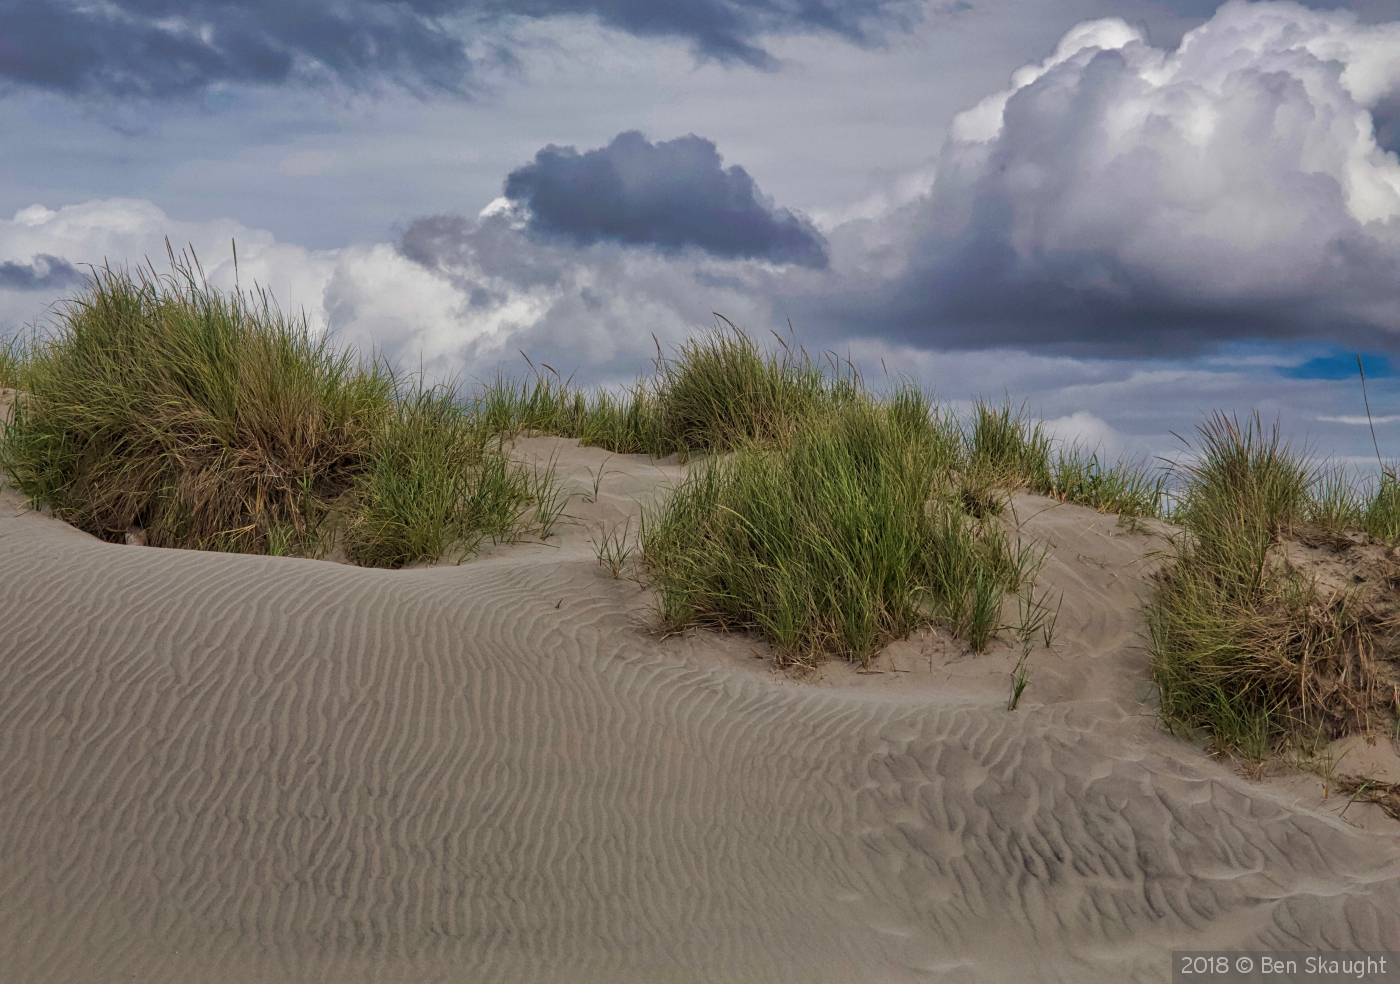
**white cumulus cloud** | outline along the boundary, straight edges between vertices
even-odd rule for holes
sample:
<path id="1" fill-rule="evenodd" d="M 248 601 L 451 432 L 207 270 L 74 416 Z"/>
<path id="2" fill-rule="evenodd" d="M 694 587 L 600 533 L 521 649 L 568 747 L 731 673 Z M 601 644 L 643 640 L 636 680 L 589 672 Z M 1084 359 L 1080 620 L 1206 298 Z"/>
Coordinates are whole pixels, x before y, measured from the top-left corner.
<path id="1" fill-rule="evenodd" d="M 1315 11 L 1294 3 L 1230 1 L 1172 51 L 1152 47 L 1136 28 L 1116 19 L 1087 22 L 1067 33 L 1050 57 L 1017 70 L 1009 86 L 956 117 L 929 194 L 882 219 L 883 237 L 859 225 L 832 233 L 837 268 L 852 274 L 880 269 L 886 280 L 850 279 L 811 307 L 837 311 L 833 323 L 866 323 L 931 346 L 1003 344 L 1078 345 L 1143 352 L 1195 348 L 1225 337 L 1379 335 L 1400 324 L 1400 161 L 1375 138 L 1400 101 L 1400 23 L 1361 25 L 1350 11 Z M 871 264 L 861 247 L 881 242 L 886 266 Z M 900 259 L 900 272 L 889 276 L 889 257 Z"/>
<path id="2" fill-rule="evenodd" d="M 167 272 L 166 239 L 177 252 L 192 248 L 211 283 L 220 288 L 263 286 L 288 312 L 304 311 L 313 329 L 333 328 L 339 337 L 362 348 L 441 366 L 446 372 L 457 368 L 456 353 L 484 328 L 463 314 L 469 301 L 451 284 L 407 259 L 389 243 L 318 251 L 276 241 L 272 234 L 226 219 L 195 223 L 173 219 L 148 200 L 106 198 L 53 210 L 38 204 L 21 210 L 11 220 L 0 220 L 0 262 L 26 263 L 34 256 L 55 257 L 83 270 L 109 263 L 117 267 L 151 263 L 158 274 Z M 54 290 L 0 290 L 0 331 L 8 332 L 51 317 L 53 303 L 73 294 L 73 284 Z M 237 270 L 234 263 L 233 243 L 237 243 Z"/>

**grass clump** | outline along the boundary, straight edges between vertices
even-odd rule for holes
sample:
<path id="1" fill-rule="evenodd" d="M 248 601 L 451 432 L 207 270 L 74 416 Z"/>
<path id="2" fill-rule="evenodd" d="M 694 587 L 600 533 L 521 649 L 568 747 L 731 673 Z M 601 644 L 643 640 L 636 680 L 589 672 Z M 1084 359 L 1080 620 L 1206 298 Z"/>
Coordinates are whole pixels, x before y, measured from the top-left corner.
<path id="1" fill-rule="evenodd" d="M 968 470 L 986 474 L 999 484 L 1037 489 L 1048 487 L 1051 464 L 1051 443 L 1041 424 L 1028 415 L 1024 406 L 1014 410 L 1009 400 L 998 406 L 980 400 L 975 402 L 967 440 Z"/>
<path id="2" fill-rule="evenodd" d="M 386 371 L 359 365 L 310 333 L 305 322 L 285 317 L 265 296 L 226 295 L 209 288 L 187 262 L 168 277 L 106 269 L 97 271 L 86 292 L 67 304 L 58 333 L 34 340 L 18 380 L 27 397 L 19 406 L 0 450 L 0 460 L 18 490 L 53 507 L 55 514 L 104 539 L 119 540 L 133 525 L 146 531 L 151 545 L 267 552 L 274 537 L 308 539 L 333 500 L 352 486 L 373 429 L 392 409 L 392 382 Z"/>
<path id="3" fill-rule="evenodd" d="M 1394 543 L 1400 539 L 1400 480 L 1393 465 L 1384 468 L 1360 518 L 1360 528 L 1374 538 L 1389 543 Z"/>
<path id="4" fill-rule="evenodd" d="M 1137 461 L 1121 461 L 1110 467 L 1102 463 L 1097 452 L 1086 452 L 1084 448 L 1074 445 L 1062 450 L 1049 466 L 1045 484 L 1034 488 L 1037 492 L 1062 501 L 1086 506 L 1105 513 L 1114 513 L 1126 517 L 1161 517 L 1167 477 L 1161 472 L 1154 474 L 1145 463 Z"/>
<path id="5" fill-rule="evenodd" d="M 752 338 L 725 321 L 724 327 L 686 341 L 673 359 L 658 359 L 654 386 L 662 438 L 668 451 L 711 453 L 729 451 L 747 442 L 772 440 L 801 422 L 838 409 L 856 399 L 860 385 L 853 368 L 829 361 L 834 372 L 827 372 L 804 351 L 784 344 L 778 352 L 763 353 Z"/>
<path id="6" fill-rule="evenodd" d="M 642 380 L 620 395 L 605 391 L 585 391 L 546 367 L 547 373 L 535 371 L 528 381 L 515 381 L 499 374 L 473 400 L 473 411 L 487 431 L 508 437 L 531 432 L 577 439 L 585 445 L 601 447 L 615 452 L 663 457 L 677 449 L 663 437 L 656 396 L 650 380 Z"/>
<path id="7" fill-rule="evenodd" d="M 990 491 L 1023 488 L 1058 500 L 1132 518 L 1162 516 L 1166 476 L 1152 471 L 1143 461 L 1123 461 L 1107 466 L 1096 452 L 1075 444 L 1059 445 L 1047 435 L 1042 424 L 1028 414 L 1025 407 L 1014 408 L 1008 400 L 1000 405 L 981 401 L 975 402 L 965 441 L 968 497 L 976 500 Z"/>
<path id="8" fill-rule="evenodd" d="M 775 352 L 764 352 L 752 338 L 722 317 L 719 327 L 684 341 L 673 356 L 657 355 L 654 373 L 621 393 L 581 390 L 546 365 L 527 382 L 515 382 L 499 376 L 477 397 L 477 409 L 492 429 L 505 434 L 531 431 L 567 437 L 619 453 L 642 453 L 654 456 L 724 453 L 748 442 L 770 442 L 802 420 L 827 413 L 855 399 L 861 388 L 854 370 L 831 359 L 825 367 L 802 350 L 784 344 Z"/>
<path id="9" fill-rule="evenodd" d="M 504 453 L 486 447 L 444 397 L 422 392 L 404 401 L 393 373 L 379 363 L 364 363 L 309 330 L 306 320 L 285 316 L 265 293 L 223 293 L 208 285 L 195 261 L 171 255 L 172 273 L 161 277 L 149 269 L 96 271 L 84 290 L 63 308 L 53 330 L 7 352 L 7 372 L 25 393 L 0 444 L 0 463 L 17 489 L 74 525 L 111 542 L 139 529 L 149 545 L 278 554 L 312 554 L 327 548 L 333 519 L 348 519 L 350 553 L 361 562 L 393 566 L 429 552 L 447 539 L 501 531 L 504 512 L 519 505 L 518 480 L 502 478 Z"/>
<path id="10" fill-rule="evenodd" d="M 1365 529 L 1367 507 L 1362 494 L 1346 469 L 1338 467 L 1317 469 L 1303 513 L 1303 519 L 1306 524 L 1321 530 L 1343 531 Z"/>
<path id="11" fill-rule="evenodd" d="M 959 435 L 954 425 L 933 412 L 921 394 L 907 388 L 886 404 L 860 398 L 793 428 L 767 448 L 752 441 L 698 469 L 648 521 L 641 534 L 643 558 L 654 576 L 663 626 L 674 631 L 691 625 L 758 631 L 770 642 L 780 663 L 810 665 L 829 655 L 865 662 L 884 643 L 930 621 L 944 620 L 981 650 L 999 626 L 1002 599 L 1030 576 L 1028 554 L 1013 547 L 1001 526 L 971 517 L 947 488 L 947 477 L 959 459 Z"/>
<path id="12" fill-rule="evenodd" d="M 1257 415 L 1243 422 L 1219 413 L 1200 427 L 1195 462 L 1184 469 L 1184 500 L 1173 517 L 1187 529 L 1145 612 L 1149 631 L 1153 678 L 1160 690 L 1163 716 L 1173 727 L 1204 730 L 1218 750 L 1239 752 L 1257 761 L 1285 745 L 1314 742 L 1369 728 L 1373 714 L 1384 709 L 1389 669 L 1376 653 L 1391 632 L 1391 618 L 1377 605 L 1374 591 L 1349 585 L 1323 591 L 1310 575 L 1290 561 L 1283 540 L 1309 522 L 1350 522 L 1359 515 L 1355 499 L 1329 475 L 1319 476 L 1306 457 L 1282 440 L 1277 426 L 1266 430 Z"/>
<path id="13" fill-rule="evenodd" d="M 546 537 L 558 512 L 549 511 L 548 478 L 532 477 L 510 461 L 498 438 L 482 428 L 478 419 L 463 410 L 452 387 L 425 387 L 420 384 L 400 397 L 393 412 L 371 437 L 364 467 L 355 478 L 349 520 L 340 539 L 348 559 L 364 566 L 396 568 L 419 561 L 437 559 L 450 550 L 472 551 L 483 539 L 509 540 L 529 531 Z M 536 507 L 529 522 L 523 517 L 532 505 Z"/>

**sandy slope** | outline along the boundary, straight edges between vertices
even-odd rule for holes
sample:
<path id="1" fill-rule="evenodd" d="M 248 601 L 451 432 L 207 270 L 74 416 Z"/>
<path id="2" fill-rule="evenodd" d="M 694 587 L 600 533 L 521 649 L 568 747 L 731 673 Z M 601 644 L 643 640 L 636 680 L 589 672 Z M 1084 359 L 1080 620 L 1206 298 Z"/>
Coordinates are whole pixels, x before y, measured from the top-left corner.
<path id="1" fill-rule="evenodd" d="M 597 502 L 574 501 L 583 523 L 551 545 L 516 546 L 464 565 L 382 573 L 329 563 L 109 546 L 23 508 L 12 491 L 0 495 L 0 963 L 14 982 L 497 981 L 1168 981 L 1171 948 L 1400 948 L 1400 827 L 1357 828 L 1303 802 L 1303 792 L 1258 787 L 1161 732 L 1147 706 L 1135 606 L 1153 542 L 1088 511 L 1024 497 L 1016 503 L 1024 531 L 1052 545 L 1044 584 L 1065 595 L 1055 650 L 1034 655 L 1033 684 L 1017 713 L 1006 712 L 1008 654 L 969 657 L 936 633 L 898 644 L 867 675 L 836 666 L 805 683 L 771 672 L 751 640 L 702 634 L 660 641 L 647 634 L 646 594 L 596 565 L 589 526 L 618 524 L 682 470 L 541 438 L 523 442 L 522 454 L 558 458 L 562 473 L 589 499 L 602 465 Z"/>

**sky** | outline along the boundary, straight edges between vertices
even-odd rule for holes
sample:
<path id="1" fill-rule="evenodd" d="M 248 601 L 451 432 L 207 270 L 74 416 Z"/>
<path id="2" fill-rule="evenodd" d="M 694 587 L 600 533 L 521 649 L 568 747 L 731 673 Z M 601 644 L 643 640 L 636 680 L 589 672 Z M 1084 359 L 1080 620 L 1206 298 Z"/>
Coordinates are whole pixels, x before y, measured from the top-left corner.
<path id="1" fill-rule="evenodd" d="M 1269 2 L 1190 0 L 286 0 L 0 0 L 0 335 L 51 325 L 92 264 L 166 266 L 164 245 L 193 250 L 216 286 L 259 284 L 342 342 L 445 381 L 527 371 L 521 352 L 585 383 L 615 386 L 648 370 L 654 354 L 723 316 L 764 339 L 771 331 L 854 360 L 872 382 L 909 376 L 961 409 L 977 398 L 1022 402 L 1058 436 L 1120 456 L 1172 456 L 1209 412 L 1258 413 L 1320 457 L 1359 468 L 1400 450 L 1400 0 Z M 1364 356 L 1374 442 L 1355 360 Z"/>

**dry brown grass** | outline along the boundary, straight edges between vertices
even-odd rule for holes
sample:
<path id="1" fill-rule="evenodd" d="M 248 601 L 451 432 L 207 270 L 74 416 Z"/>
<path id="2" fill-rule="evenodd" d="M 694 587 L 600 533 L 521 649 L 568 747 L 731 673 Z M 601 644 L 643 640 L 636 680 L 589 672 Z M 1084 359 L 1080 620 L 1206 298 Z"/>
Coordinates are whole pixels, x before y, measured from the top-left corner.
<path id="1" fill-rule="evenodd" d="M 1400 783 L 1390 783 L 1362 776 L 1342 775 L 1335 779 L 1335 788 L 1344 795 L 1350 795 L 1353 801 L 1357 801 L 1376 804 L 1392 819 L 1400 820 Z"/>

